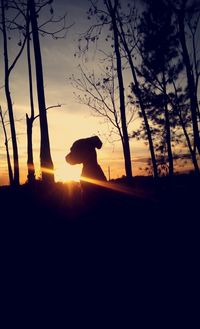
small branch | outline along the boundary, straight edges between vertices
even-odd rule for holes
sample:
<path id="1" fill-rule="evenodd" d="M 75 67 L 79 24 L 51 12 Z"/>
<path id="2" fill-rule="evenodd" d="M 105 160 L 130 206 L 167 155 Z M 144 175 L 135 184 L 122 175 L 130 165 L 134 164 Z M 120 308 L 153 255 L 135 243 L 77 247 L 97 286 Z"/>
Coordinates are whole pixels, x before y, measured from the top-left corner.
<path id="1" fill-rule="evenodd" d="M 22 53 L 25 46 L 26 41 L 27 37 L 27 35 L 25 35 L 22 46 L 21 46 L 20 50 L 15 58 L 13 62 L 9 68 L 8 71 L 8 76 L 16 64 Z"/>
<path id="2" fill-rule="evenodd" d="M 59 104 L 57 105 L 53 105 L 46 108 L 46 111 L 53 108 L 57 108 L 60 107 L 58 108 L 63 107 L 61 106 L 65 104 L 63 104 Z M 39 117 L 41 115 L 39 114 L 37 115 L 33 118 L 33 121 Z"/>

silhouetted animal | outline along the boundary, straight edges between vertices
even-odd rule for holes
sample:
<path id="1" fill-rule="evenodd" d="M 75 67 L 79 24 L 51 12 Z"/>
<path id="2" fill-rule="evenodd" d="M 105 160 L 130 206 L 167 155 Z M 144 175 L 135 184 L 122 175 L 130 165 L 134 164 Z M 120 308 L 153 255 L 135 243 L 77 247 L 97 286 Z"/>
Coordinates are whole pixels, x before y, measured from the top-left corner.
<path id="1" fill-rule="evenodd" d="M 92 203 L 91 201 L 101 198 L 101 187 L 99 187 L 98 181 L 107 181 L 106 177 L 103 171 L 97 161 L 97 157 L 96 148 L 99 149 L 102 147 L 102 143 L 98 136 L 94 136 L 92 137 L 86 138 L 75 141 L 70 149 L 70 152 L 65 158 L 68 163 L 72 165 L 79 164 L 83 163 L 83 167 L 81 175 L 81 185 L 83 193 L 84 201 Z"/>
<path id="2" fill-rule="evenodd" d="M 70 149 L 70 152 L 65 158 L 68 163 L 72 165 L 79 164 L 83 163 L 83 167 L 81 175 L 82 178 L 86 178 L 99 180 L 106 181 L 106 178 L 102 170 L 97 161 L 97 155 L 96 150 L 95 148 L 99 149 L 102 147 L 102 143 L 98 136 L 94 136 L 92 137 L 86 138 L 75 141 Z"/>

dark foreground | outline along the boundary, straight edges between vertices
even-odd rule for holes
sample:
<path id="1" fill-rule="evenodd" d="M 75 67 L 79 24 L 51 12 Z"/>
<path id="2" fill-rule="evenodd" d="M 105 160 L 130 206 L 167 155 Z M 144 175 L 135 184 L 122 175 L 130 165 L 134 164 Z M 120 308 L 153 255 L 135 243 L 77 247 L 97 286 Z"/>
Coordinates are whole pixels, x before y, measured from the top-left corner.
<path id="1" fill-rule="evenodd" d="M 70 185 L 56 184 L 47 187 L 38 181 L 34 186 L 23 185 L 16 189 L 0 187 L 1 213 L 1 279 L 3 311 L 8 327 L 21 327 L 48 328 L 49 324 L 55 328 L 120 328 L 179 327 L 182 321 L 192 327 L 196 310 L 195 301 L 196 277 L 199 259 L 199 180 L 192 176 L 179 176 L 171 180 L 164 178 L 156 183 L 150 178 L 135 178 L 129 186 L 124 181 L 116 182 L 126 193 L 105 189 L 96 194 L 96 187 L 89 201 L 83 201 L 77 184 Z"/>

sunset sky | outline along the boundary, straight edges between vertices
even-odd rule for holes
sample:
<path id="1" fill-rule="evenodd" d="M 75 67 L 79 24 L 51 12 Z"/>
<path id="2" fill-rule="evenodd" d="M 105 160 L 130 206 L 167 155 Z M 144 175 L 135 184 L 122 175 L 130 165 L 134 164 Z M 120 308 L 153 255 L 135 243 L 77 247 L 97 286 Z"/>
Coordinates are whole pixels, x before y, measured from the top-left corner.
<path id="1" fill-rule="evenodd" d="M 121 177 L 124 173 L 123 158 L 121 149 L 121 145 L 119 141 L 110 142 L 108 138 L 110 128 L 105 124 L 101 118 L 95 117 L 87 107 L 78 103 L 75 98 L 73 93 L 75 90 L 68 78 L 73 74 L 78 75 L 78 65 L 82 59 L 73 56 L 77 49 L 77 40 L 79 37 L 79 33 L 85 31 L 90 21 L 87 20 L 86 12 L 89 7 L 89 2 L 86 0 L 75 0 L 71 1 L 63 0 L 54 0 L 54 7 L 55 15 L 59 16 L 68 11 L 66 25 L 74 24 L 69 30 L 65 39 L 54 40 L 48 37 L 40 37 L 43 63 L 46 101 L 46 106 L 62 104 L 61 108 L 49 109 L 48 114 L 49 132 L 52 158 L 55 170 L 55 179 L 59 180 L 76 179 L 80 172 L 81 166 L 72 167 L 65 162 L 65 157 L 74 141 L 81 138 L 97 135 L 101 138 L 103 145 L 102 149 L 98 151 L 98 160 L 108 179 L 108 167 L 110 167 L 111 178 Z M 27 157 L 26 128 L 25 113 L 30 113 L 27 74 L 27 66 L 24 53 L 11 75 L 11 95 L 13 100 L 13 104 L 18 142 L 20 167 L 20 183 L 25 182 L 27 174 Z M 133 175 L 144 174 L 144 171 L 139 170 L 140 167 L 145 167 L 146 158 L 149 157 L 149 152 L 143 141 L 130 140 L 133 169 Z M 8 184 L 8 180 L 4 141 L 2 129 L 0 125 L 0 185 Z M 34 124 L 34 134 L 33 138 L 34 154 L 34 161 L 39 176 L 39 151 L 40 147 L 39 120 L 37 119 Z M 91 51 L 88 55 L 88 62 L 83 64 L 91 69 L 98 70 L 97 60 L 98 54 Z M 4 70 L 2 60 L 3 54 L 2 49 L 2 36 L 0 33 L 0 87 L 3 86 Z M 0 92 L 0 103 L 4 112 L 6 109 L 4 91 L 1 87 Z M 9 44 L 10 55 L 14 54 L 18 40 L 11 40 Z M 136 118 L 128 130 L 131 131 L 140 123 Z M 128 85 L 130 82 L 127 77 L 126 82 L 126 89 L 128 94 Z M 35 107 L 37 110 L 37 99 L 35 96 Z M 10 153 L 12 156 L 11 140 L 10 142 Z M 99 48 L 103 47 L 100 43 Z"/>

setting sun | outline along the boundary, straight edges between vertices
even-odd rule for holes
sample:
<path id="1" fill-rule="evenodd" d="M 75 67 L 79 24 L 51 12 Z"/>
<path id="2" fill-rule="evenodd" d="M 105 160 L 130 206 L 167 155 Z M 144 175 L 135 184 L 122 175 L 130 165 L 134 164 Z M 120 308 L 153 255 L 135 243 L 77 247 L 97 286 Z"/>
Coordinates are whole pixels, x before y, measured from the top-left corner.
<path id="1" fill-rule="evenodd" d="M 80 165 L 75 166 L 71 166 L 67 164 L 63 163 L 65 164 L 62 164 L 56 168 L 55 169 L 55 181 L 59 182 L 74 181 L 79 181 L 80 179 L 81 171 L 82 169 Z"/>

